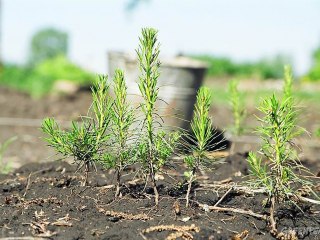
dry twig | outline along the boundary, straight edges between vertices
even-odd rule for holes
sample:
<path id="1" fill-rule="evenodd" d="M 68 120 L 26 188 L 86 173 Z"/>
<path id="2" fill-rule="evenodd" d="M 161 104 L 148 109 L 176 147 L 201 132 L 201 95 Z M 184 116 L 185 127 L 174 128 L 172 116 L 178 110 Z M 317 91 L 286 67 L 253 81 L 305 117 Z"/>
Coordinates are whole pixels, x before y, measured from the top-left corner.
<path id="1" fill-rule="evenodd" d="M 233 187 L 229 187 L 231 188 L 218 200 L 214 206 L 215 207 L 217 207 L 229 193 L 230 193 L 234 186 L 231 186 Z"/>
<path id="2" fill-rule="evenodd" d="M 205 204 L 198 203 L 199 207 L 203 208 L 206 212 L 207 209 L 212 211 L 225 212 L 231 212 L 243 214 L 251 216 L 257 218 L 262 219 L 267 221 L 268 220 L 268 216 L 256 213 L 252 212 L 254 211 L 241 209 L 235 208 L 227 208 L 221 207 L 209 206 Z"/>
<path id="3" fill-rule="evenodd" d="M 0 240 L 47 240 L 47 238 L 40 237 L 36 237 L 29 236 L 25 237 L 8 237 L 0 238 Z"/>
<path id="4" fill-rule="evenodd" d="M 51 225 L 59 226 L 63 226 L 72 227 L 72 223 L 68 222 L 72 219 L 68 216 L 70 215 L 68 214 L 64 217 L 60 218 L 55 221 L 56 222 L 51 223 Z"/>
<path id="5" fill-rule="evenodd" d="M 192 240 L 194 239 L 192 235 L 193 234 L 191 234 L 188 232 L 175 232 L 170 234 L 166 237 L 166 239 L 164 240 L 175 240 L 181 238 L 184 240 Z"/>
<path id="6" fill-rule="evenodd" d="M 150 227 L 144 230 L 143 229 L 143 233 L 148 233 L 156 231 L 160 232 L 163 231 L 172 231 L 185 232 L 192 231 L 199 232 L 200 230 L 200 228 L 195 226 L 195 224 L 191 224 L 190 226 L 179 226 L 175 225 L 171 224 L 173 225 L 162 225 Z"/>
<path id="7" fill-rule="evenodd" d="M 25 197 L 27 193 L 27 192 L 29 189 L 30 188 L 31 176 L 35 175 L 39 173 L 51 170 L 51 167 L 43 169 L 30 173 L 28 176 L 27 181 L 27 182 L 24 194 L 23 193 L 23 197 Z"/>
<path id="8" fill-rule="evenodd" d="M 248 230 L 244 230 L 244 231 L 235 235 L 230 239 L 232 240 L 242 240 L 248 237 L 249 232 Z"/>
<path id="9" fill-rule="evenodd" d="M 148 220 L 152 220 L 152 218 L 145 214 L 139 214 L 135 215 L 121 212 L 109 211 L 102 208 L 98 208 L 98 210 L 99 212 L 104 214 L 108 216 L 117 217 L 122 219 L 131 220 L 141 220 L 145 221 Z"/>

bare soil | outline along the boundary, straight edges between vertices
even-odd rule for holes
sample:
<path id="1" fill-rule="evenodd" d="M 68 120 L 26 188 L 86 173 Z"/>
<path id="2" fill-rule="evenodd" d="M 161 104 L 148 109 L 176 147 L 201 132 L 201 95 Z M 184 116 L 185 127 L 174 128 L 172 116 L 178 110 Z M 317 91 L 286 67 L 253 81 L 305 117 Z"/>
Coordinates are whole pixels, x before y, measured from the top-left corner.
<path id="1" fill-rule="evenodd" d="M 4 160 L 12 162 L 14 167 L 18 167 L 25 163 L 34 162 L 43 162 L 53 160 L 52 156 L 54 153 L 50 148 L 46 147 L 46 143 L 40 138 L 44 136 L 39 129 L 41 125 L 41 120 L 46 117 L 54 117 L 61 121 L 66 121 L 75 120 L 81 115 L 85 115 L 86 114 L 91 102 L 91 96 L 89 91 L 81 91 L 73 95 L 55 96 L 51 96 L 39 99 L 32 99 L 29 95 L 5 88 L 0 87 L 0 142 L 2 143 L 6 140 L 13 137 L 17 137 L 17 140 L 12 143 L 5 153 Z"/>
<path id="2" fill-rule="evenodd" d="M 187 233 L 195 239 L 272 239 L 266 221 L 247 215 L 229 212 L 206 212 L 200 204 L 215 205 L 227 190 L 224 186 L 243 181 L 243 177 L 248 171 L 243 155 L 234 155 L 227 158 L 217 171 L 208 173 L 208 178 L 202 177 L 194 186 L 192 196 L 192 205 L 189 209 L 184 207 L 184 199 L 186 191 L 182 176 L 182 169 L 170 170 L 176 181 L 170 179 L 163 175 L 164 179 L 159 181 L 160 197 L 159 207 L 154 207 L 152 187 L 147 186 L 146 191 L 142 192 L 144 186 L 141 181 L 134 182 L 130 181 L 136 169 L 128 169 L 122 185 L 122 197 L 114 201 L 113 173 L 99 170 L 90 174 L 89 186 L 81 188 L 80 183 L 83 177 L 81 173 L 75 173 L 75 166 L 65 162 L 31 163 L 25 165 L 9 175 L 0 175 L 0 225 L 2 237 L 16 237 L 27 236 L 42 237 L 52 239 L 164 239 L 173 233 Z M 309 204 L 302 204 L 300 209 L 293 206 L 282 206 L 277 210 L 276 215 L 279 230 L 291 229 L 297 229 L 300 239 L 319 239 L 320 213 L 320 207 Z M 217 206 L 251 210 L 260 214 L 265 214 L 269 211 L 268 207 L 263 207 L 263 201 L 267 197 L 262 194 L 250 195 L 231 190 Z M 172 225 L 176 227 L 192 227 L 189 231 L 173 231 L 166 225 Z M 162 231 L 147 231 L 150 226 L 165 229 Z M 220 184 L 222 189 L 212 188 L 209 184 Z"/>

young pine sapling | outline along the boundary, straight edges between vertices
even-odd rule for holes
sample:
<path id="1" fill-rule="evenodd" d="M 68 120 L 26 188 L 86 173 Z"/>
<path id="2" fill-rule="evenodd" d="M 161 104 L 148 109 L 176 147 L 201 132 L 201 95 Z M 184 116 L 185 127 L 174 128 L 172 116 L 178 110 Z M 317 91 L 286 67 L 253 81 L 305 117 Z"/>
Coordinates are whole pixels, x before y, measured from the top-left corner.
<path id="1" fill-rule="evenodd" d="M 6 174 L 7 173 L 12 169 L 11 166 L 10 162 L 6 163 L 3 160 L 3 156 L 9 145 L 13 143 L 17 138 L 18 137 L 13 137 L 5 141 L 3 142 L 5 143 L 0 143 L 0 173 Z"/>
<path id="2" fill-rule="evenodd" d="M 316 128 L 315 135 L 316 137 L 320 138 L 320 128 L 318 128 L 317 130 Z"/>
<path id="3" fill-rule="evenodd" d="M 186 136 L 193 144 L 188 145 L 191 155 L 186 156 L 184 160 L 187 166 L 189 171 L 185 173 L 188 183 L 188 187 L 186 197 L 186 207 L 190 206 L 189 205 L 189 197 L 191 190 L 192 184 L 196 177 L 196 173 L 202 165 L 203 161 L 207 160 L 206 153 L 214 136 L 214 130 L 212 125 L 212 121 L 209 115 L 210 105 L 211 107 L 212 96 L 209 89 L 206 87 L 201 87 L 197 94 L 197 98 L 195 106 L 193 118 L 191 124 L 192 136 Z"/>
<path id="4" fill-rule="evenodd" d="M 109 138 L 107 131 L 110 121 L 110 114 L 111 102 L 108 96 L 108 92 L 109 86 L 107 82 L 107 76 L 99 76 L 98 80 L 96 81 L 92 90 L 93 104 L 92 102 L 93 117 L 82 117 L 80 123 L 76 122 L 72 122 L 72 126 L 70 130 L 62 130 L 56 121 L 52 118 L 47 118 L 43 120 L 42 127 L 43 132 L 49 136 L 44 139 L 48 142 L 48 144 L 64 157 L 73 157 L 76 164 L 78 164 L 78 170 L 84 167 L 85 174 L 85 178 L 82 184 L 84 186 L 88 184 L 88 173 L 91 167 L 94 166 L 94 162 L 101 158 L 101 150 Z"/>
<path id="5" fill-rule="evenodd" d="M 236 136 L 240 136 L 243 132 L 244 130 L 243 126 L 243 122 L 246 116 L 246 113 L 241 94 L 238 88 L 239 82 L 235 80 L 231 80 L 228 85 L 229 99 L 230 104 L 232 109 L 233 119 L 233 132 Z"/>
<path id="6" fill-rule="evenodd" d="M 277 235 L 276 222 L 274 216 L 275 204 L 290 200 L 291 196 L 296 194 L 296 190 L 294 186 L 300 184 L 307 186 L 311 183 L 303 178 L 300 174 L 296 173 L 306 169 L 299 163 L 299 159 L 293 146 L 293 140 L 305 131 L 297 125 L 297 119 L 298 115 L 292 94 L 292 75 L 289 67 L 285 67 L 285 76 L 284 95 L 281 101 L 274 95 L 263 100 L 259 109 L 263 113 L 264 117 L 257 119 L 261 122 L 261 126 L 257 129 L 263 142 L 260 152 L 266 161 L 264 164 L 262 158 L 258 156 L 254 153 L 250 152 L 247 160 L 249 164 L 251 175 L 255 178 L 248 182 L 254 187 L 262 187 L 267 191 L 269 203 L 271 204 L 270 211 L 270 225 L 272 234 Z"/>
<path id="7" fill-rule="evenodd" d="M 111 110 L 111 137 L 114 142 L 112 146 L 109 147 L 110 151 L 104 155 L 102 159 L 102 163 L 105 167 L 110 168 L 114 168 L 116 172 L 116 187 L 115 198 L 119 197 L 120 194 L 121 174 L 123 170 L 129 163 L 132 156 L 132 151 L 128 145 L 128 141 L 132 135 L 129 131 L 134 119 L 134 113 L 127 100 L 127 89 L 126 85 L 123 71 L 116 69 L 113 82 L 113 88 L 115 96 Z"/>
<path id="8" fill-rule="evenodd" d="M 150 178 L 154 190 L 155 200 L 155 204 L 158 205 L 159 199 L 159 195 L 156 182 L 156 174 L 167 161 L 172 153 L 179 138 L 179 133 L 172 133 L 168 134 L 161 130 L 162 125 L 159 121 L 159 114 L 157 113 L 156 104 L 158 97 L 159 89 L 157 85 L 159 74 L 160 61 L 158 59 L 160 51 L 159 48 L 159 44 L 157 41 L 157 30 L 150 28 L 144 28 L 142 31 L 142 35 L 139 46 L 136 52 L 137 52 L 141 74 L 140 74 L 138 87 L 143 98 L 143 103 L 140 105 L 144 116 L 143 127 L 144 131 L 138 145 L 138 157 L 142 162 L 143 169 Z"/>

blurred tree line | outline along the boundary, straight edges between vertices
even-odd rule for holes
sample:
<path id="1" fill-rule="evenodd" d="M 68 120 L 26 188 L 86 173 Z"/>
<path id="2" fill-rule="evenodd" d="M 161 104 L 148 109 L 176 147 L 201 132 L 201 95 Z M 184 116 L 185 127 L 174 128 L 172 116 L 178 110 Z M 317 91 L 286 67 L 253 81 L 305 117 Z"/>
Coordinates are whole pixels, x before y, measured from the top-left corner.
<path id="1" fill-rule="evenodd" d="M 303 78 L 304 81 L 320 81 L 320 47 L 316 49 L 313 54 L 313 63 L 310 69 L 306 75 Z"/>
<path id="2" fill-rule="evenodd" d="M 30 53 L 31 55 L 29 60 L 29 64 L 34 65 L 38 64 L 48 59 L 52 59 L 60 55 L 63 56 L 67 56 L 68 50 L 68 34 L 62 31 L 57 30 L 53 28 L 49 28 L 41 30 L 35 34 L 32 38 L 31 43 L 31 49 Z"/>
<path id="3" fill-rule="evenodd" d="M 5 64 L 1 72 L 0 79 L 0 83 L 2 84 L 28 93 L 35 97 L 39 97 L 51 91 L 56 81 L 61 80 L 67 80 L 79 84 L 90 84 L 94 79 L 94 74 L 84 70 L 69 60 L 67 56 L 68 54 L 68 33 L 52 28 L 46 28 L 35 33 L 31 40 L 29 54 L 29 58 L 26 65 L 23 66 L 14 64 Z"/>
<path id="4" fill-rule="evenodd" d="M 286 64 L 291 64 L 292 60 L 288 57 L 283 55 L 278 55 L 272 58 L 264 59 L 254 62 L 242 62 L 238 63 L 228 58 L 224 57 L 217 57 L 209 55 L 193 55 L 192 57 L 199 60 L 206 62 L 208 65 L 208 70 L 207 75 L 213 77 L 233 77 L 242 78 L 267 79 L 278 79 L 282 78 L 283 72 L 283 66 Z"/>
<path id="5" fill-rule="evenodd" d="M 139 4 L 143 2 L 148 2 L 152 0 L 128 0 L 126 4 L 126 10 L 131 11 L 135 9 Z"/>

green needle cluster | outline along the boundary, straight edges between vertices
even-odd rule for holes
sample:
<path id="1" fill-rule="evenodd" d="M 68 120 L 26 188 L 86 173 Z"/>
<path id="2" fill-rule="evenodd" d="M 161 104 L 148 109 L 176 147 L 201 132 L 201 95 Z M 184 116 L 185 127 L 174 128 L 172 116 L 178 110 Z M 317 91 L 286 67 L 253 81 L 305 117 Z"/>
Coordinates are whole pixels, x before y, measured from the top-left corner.
<path id="1" fill-rule="evenodd" d="M 167 161 L 169 157 L 174 151 L 176 143 L 180 137 L 179 133 L 167 133 L 161 129 L 162 127 L 161 123 L 159 123 L 159 115 L 156 108 L 156 103 L 158 99 L 159 89 L 157 85 L 159 74 L 160 61 L 158 59 L 160 51 L 159 48 L 159 44 L 157 41 L 157 30 L 150 28 L 144 28 L 142 31 L 142 35 L 138 49 L 136 50 L 138 57 L 140 69 L 140 74 L 138 86 L 143 99 L 143 101 L 140 106 L 144 115 L 143 126 L 143 133 L 139 140 L 138 149 L 138 157 L 142 163 L 144 170 L 150 178 L 154 190 L 156 206 L 158 205 L 159 197 L 156 181 L 156 174 Z"/>
<path id="2" fill-rule="evenodd" d="M 189 171 L 185 173 L 188 181 L 188 186 L 186 198 L 186 206 L 189 207 L 189 197 L 191 190 L 192 183 L 195 179 L 196 175 L 196 171 L 201 167 L 202 161 L 206 160 L 206 152 L 210 146 L 210 142 L 213 138 L 214 130 L 212 125 L 212 121 L 209 115 L 209 112 L 212 100 L 212 96 L 210 90 L 206 87 L 201 87 L 197 94 L 197 98 L 194 110 L 194 114 L 191 123 L 192 136 L 187 136 L 192 143 L 189 147 L 189 152 L 192 154 L 187 156 L 184 160 L 188 167 Z"/>
<path id="3" fill-rule="evenodd" d="M 64 157 L 73 157 L 76 164 L 78 164 L 78 169 L 85 168 L 85 178 L 82 185 L 87 185 L 89 171 L 91 166 L 95 166 L 95 162 L 100 158 L 103 148 L 110 137 L 107 131 L 111 118 L 110 112 L 111 108 L 111 102 L 108 96 L 108 91 L 109 87 L 106 76 L 99 76 L 92 89 L 92 95 L 93 101 L 92 105 L 93 117 L 82 117 L 80 122 L 72 122 L 71 130 L 63 130 L 53 118 L 47 118 L 43 120 L 42 126 L 42 130 L 47 136 L 45 139 L 48 143 L 53 148 Z"/>
<path id="4" fill-rule="evenodd" d="M 0 173 L 5 174 L 11 171 L 12 168 L 10 162 L 6 163 L 3 161 L 3 157 L 4 153 L 12 142 L 14 142 L 17 138 L 18 137 L 13 137 L 7 140 L 2 143 L 0 143 Z"/>
<path id="5" fill-rule="evenodd" d="M 132 157 L 133 152 L 128 142 L 132 136 L 130 128 L 134 120 L 134 112 L 127 99 L 127 87 L 125 82 L 124 73 L 122 70 L 117 69 L 115 72 L 113 82 L 113 89 L 115 96 L 111 111 L 111 135 L 114 142 L 113 146 L 109 146 L 109 151 L 103 159 L 108 160 L 103 163 L 109 165 L 108 168 L 115 168 L 116 172 L 116 178 L 117 182 L 116 187 L 115 197 L 119 197 L 120 194 L 121 174 L 124 168 L 129 165 Z"/>
<path id="6" fill-rule="evenodd" d="M 240 136 L 243 132 L 244 128 L 243 127 L 243 122 L 246 116 L 246 113 L 245 108 L 243 105 L 243 103 L 240 92 L 238 89 L 239 82 L 235 80 L 231 80 L 228 85 L 229 99 L 229 100 L 232 110 L 234 124 L 233 127 L 233 131 L 236 136 Z"/>
<path id="7" fill-rule="evenodd" d="M 249 153 L 248 162 L 250 167 L 251 173 L 255 178 L 251 183 L 256 187 L 262 187 L 266 188 L 270 198 L 274 198 L 277 202 L 288 199 L 290 195 L 294 193 L 293 185 L 299 184 L 307 184 L 308 182 L 304 180 L 296 173 L 298 169 L 303 170 L 303 168 L 300 164 L 297 154 L 293 146 L 294 139 L 305 131 L 297 125 L 298 113 L 297 107 L 295 106 L 292 94 L 292 75 L 289 67 L 285 67 L 284 95 L 281 101 L 274 95 L 263 100 L 259 109 L 264 117 L 258 119 L 262 125 L 257 130 L 263 142 L 260 152 L 264 158 L 265 162 L 253 152 Z"/>

